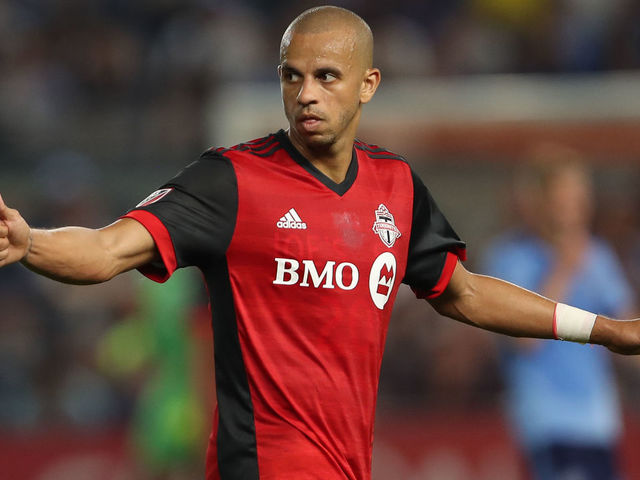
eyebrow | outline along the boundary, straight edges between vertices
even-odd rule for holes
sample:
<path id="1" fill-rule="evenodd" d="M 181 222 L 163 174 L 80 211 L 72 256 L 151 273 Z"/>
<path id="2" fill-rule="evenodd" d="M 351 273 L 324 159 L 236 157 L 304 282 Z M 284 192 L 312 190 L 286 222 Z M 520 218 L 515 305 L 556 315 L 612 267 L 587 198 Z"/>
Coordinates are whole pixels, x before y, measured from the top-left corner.
<path id="1" fill-rule="evenodd" d="M 280 64 L 282 70 L 287 72 L 292 73 L 299 75 L 302 73 L 293 67 L 286 64 L 286 62 L 284 62 Z"/>
<path id="2" fill-rule="evenodd" d="M 331 74 L 337 77 L 341 77 L 343 73 L 341 70 L 334 67 L 326 66 L 328 67 L 320 67 L 314 70 L 314 75 L 323 74 Z M 281 65 L 282 70 L 289 73 L 293 73 L 297 75 L 303 75 L 300 71 L 293 67 L 288 65 L 285 60 Z"/>

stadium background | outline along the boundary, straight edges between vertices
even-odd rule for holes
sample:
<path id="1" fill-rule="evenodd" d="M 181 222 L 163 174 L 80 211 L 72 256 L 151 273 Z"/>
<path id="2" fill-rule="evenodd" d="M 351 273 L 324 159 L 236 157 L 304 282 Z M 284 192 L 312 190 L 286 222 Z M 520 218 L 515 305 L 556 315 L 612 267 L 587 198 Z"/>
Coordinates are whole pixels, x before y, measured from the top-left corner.
<path id="1" fill-rule="evenodd" d="M 228 145 L 284 126 L 275 71 L 279 38 L 290 19 L 312 3 L 304 1 L 0 0 L 0 193 L 35 225 L 50 227 L 71 224 L 99 227 L 112 221 L 212 144 Z M 474 269 L 487 242 L 510 224 L 509 177 L 521 154 L 540 142 L 556 142 L 582 151 L 596 170 L 597 214 L 593 228 L 617 248 L 636 291 L 640 294 L 640 202 L 638 197 L 640 146 L 640 4 L 632 0 L 445 0 L 353 1 L 335 3 L 355 10 L 371 23 L 376 40 L 376 63 L 383 71 L 383 86 L 365 114 L 360 137 L 408 156 L 462 237 L 469 241 L 469 268 Z M 174 280 L 172 295 L 131 272 L 101 287 L 65 287 L 33 276 L 17 265 L 0 273 L 0 477 L 31 480 L 201 478 L 208 412 L 197 404 L 212 396 L 208 371 L 211 352 L 201 293 L 188 273 Z M 501 408 L 503 390 L 494 336 L 443 319 L 403 290 L 395 309 L 383 366 L 374 459 L 374 478 L 466 480 L 525 478 Z M 629 478 L 640 478 L 639 460 L 632 450 L 640 438 L 640 362 L 632 358 L 615 359 L 625 414 L 624 461 Z"/>

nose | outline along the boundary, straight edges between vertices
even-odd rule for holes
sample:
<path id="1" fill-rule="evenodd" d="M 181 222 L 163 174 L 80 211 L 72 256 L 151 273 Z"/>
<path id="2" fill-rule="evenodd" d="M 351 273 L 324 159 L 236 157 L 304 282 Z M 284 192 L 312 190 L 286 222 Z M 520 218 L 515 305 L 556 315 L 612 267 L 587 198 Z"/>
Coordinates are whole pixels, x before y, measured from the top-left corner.
<path id="1" fill-rule="evenodd" d="M 313 78 L 306 77 L 301 84 L 300 89 L 297 96 L 297 100 L 299 104 L 304 105 L 316 104 L 318 100 L 317 95 L 317 87 L 316 83 Z"/>

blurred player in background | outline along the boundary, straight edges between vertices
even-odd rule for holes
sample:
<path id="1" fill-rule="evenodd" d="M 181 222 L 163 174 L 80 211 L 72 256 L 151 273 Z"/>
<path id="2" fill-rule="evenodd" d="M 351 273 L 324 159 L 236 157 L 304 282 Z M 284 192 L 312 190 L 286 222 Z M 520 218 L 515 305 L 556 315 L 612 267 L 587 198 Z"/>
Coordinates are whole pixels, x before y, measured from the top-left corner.
<path id="1" fill-rule="evenodd" d="M 198 478 L 202 455 L 202 445 L 208 434 L 209 414 L 205 413 L 213 397 L 207 388 L 211 386 L 210 363 L 210 333 L 204 333 L 209 321 L 198 314 L 196 297 L 200 290 L 197 275 L 187 270 L 180 270 L 165 284 L 141 282 L 136 292 L 138 304 L 136 311 L 106 332 L 98 346 L 99 364 L 104 372 L 123 383 L 135 386 L 138 400 L 132 424 L 131 438 L 138 470 L 136 479 L 170 480 Z"/>
<path id="2" fill-rule="evenodd" d="M 633 308 L 632 292 L 617 258 L 609 246 L 591 234 L 593 192 L 589 172 L 577 152 L 557 146 L 548 145 L 537 148 L 529 161 L 521 166 L 515 181 L 515 205 L 522 225 L 504 234 L 493 243 L 486 254 L 485 272 L 578 307 L 612 316 L 630 315 Z M 619 478 L 616 450 L 622 426 L 620 408 L 614 376 L 608 352 L 600 347 L 525 339 L 503 341 L 503 354 L 508 410 L 517 438 L 527 455 L 529 466 L 537 480 L 614 480 Z"/>
<path id="3" fill-rule="evenodd" d="M 363 105 L 371 100 L 380 82 L 380 71 L 372 66 L 373 38 L 367 23 L 350 11 L 335 7 L 318 7 L 304 12 L 292 22 L 282 38 L 278 70 L 288 129 L 229 148 L 211 149 L 116 222 L 99 230 L 75 227 L 51 230 L 31 229 L 18 212 L 0 201 L 0 266 L 19 261 L 36 272 L 67 283 L 99 283 L 136 267 L 155 281 L 164 281 L 179 267 L 198 266 L 209 288 L 214 331 L 217 407 L 207 459 L 207 479 L 369 479 L 378 378 L 391 309 L 401 281 L 411 286 L 419 298 L 427 299 L 439 313 L 482 328 L 512 335 L 599 343 L 622 353 L 640 352 L 640 321 L 620 322 L 560 304 L 500 280 L 468 272 L 458 260 L 466 257 L 465 246 L 439 209 L 425 186 L 404 159 L 382 148 L 355 140 Z"/>

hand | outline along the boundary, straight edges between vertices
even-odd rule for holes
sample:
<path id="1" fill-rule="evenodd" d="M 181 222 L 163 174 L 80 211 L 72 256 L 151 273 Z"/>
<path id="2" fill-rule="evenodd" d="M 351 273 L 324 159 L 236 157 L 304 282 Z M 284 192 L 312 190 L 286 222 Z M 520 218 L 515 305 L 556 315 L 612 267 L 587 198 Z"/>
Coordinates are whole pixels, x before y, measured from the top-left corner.
<path id="1" fill-rule="evenodd" d="M 31 240 L 31 230 L 29 226 L 16 209 L 7 208 L 0 194 L 0 267 L 22 260 L 29 252 Z"/>
<path id="2" fill-rule="evenodd" d="M 636 355 L 640 354 L 640 319 L 623 321 L 624 320 L 609 320 L 599 316 L 596 324 L 598 327 L 598 333 L 594 325 L 591 338 L 597 340 L 593 343 L 600 343 L 604 345 L 613 352 L 625 355 Z M 599 322 L 601 318 L 604 320 Z"/>
<path id="3" fill-rule="evenodd" d="M 635 355 L 640 354 L 640 320 L 632 320 L 630 321 L 625 321 L 619 322 L 620 332 L 618 340 L 616 345 L 607 347 L 611 350 L 617 353 L 628 355 Z"/>

